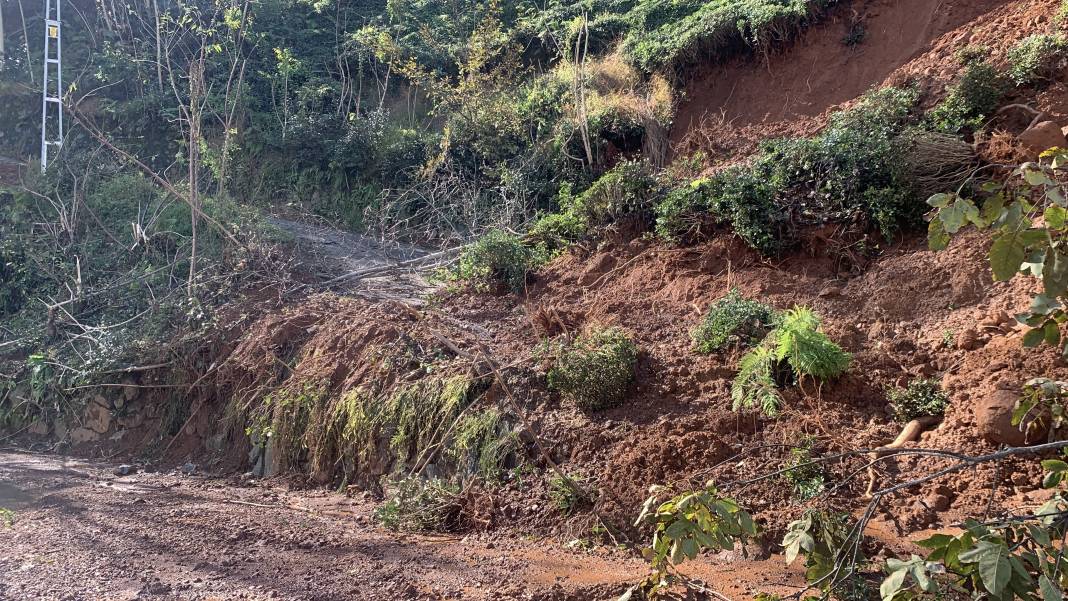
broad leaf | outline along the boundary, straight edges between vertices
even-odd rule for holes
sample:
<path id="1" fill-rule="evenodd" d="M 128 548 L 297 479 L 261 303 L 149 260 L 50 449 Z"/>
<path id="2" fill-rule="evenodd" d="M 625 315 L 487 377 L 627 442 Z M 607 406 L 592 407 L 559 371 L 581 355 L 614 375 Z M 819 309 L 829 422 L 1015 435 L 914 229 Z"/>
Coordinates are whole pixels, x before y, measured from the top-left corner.
<path id="1" fill-rule="evenodd" d="M 986 591 L 995 596 L 1000 596 L 1008 585 L 1011 577 L 1012 567 L 1008 559 L 1009 551 L 1005 544 L 984 540 L 980 540 L 974 549 L 960 555 L 960 560 L 965 563 L 977 563 L 979 575 Z"/>
<path id="2" fill-rule="evenodd" d="M 1022 242 L 1018 232 L 1009 232 L 998 237 L 991 246 L 989 257 L 995 281 L 1006 281 L 1012 278 L 1019 270 L 1026 256 L 1026 249 Z"/>

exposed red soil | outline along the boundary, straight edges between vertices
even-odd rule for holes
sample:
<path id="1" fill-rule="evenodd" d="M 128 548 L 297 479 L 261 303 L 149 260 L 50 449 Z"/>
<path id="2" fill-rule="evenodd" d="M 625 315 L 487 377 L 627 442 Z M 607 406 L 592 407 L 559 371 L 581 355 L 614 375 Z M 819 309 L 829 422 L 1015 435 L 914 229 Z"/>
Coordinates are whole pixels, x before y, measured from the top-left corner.
<path id="1" fill-rule="evenodd" d="M 928 94 L 929 103 L 942 96 L 946 84 L 952 81 L 961 68 L 954 54 L 965 45 L 981 45 L 988 48 L 995 64 L 1003 60 L 1008 49 L 1025 36 L 1050 31 L 1058 0 L 872 0 L 855 2 L 832 13 L 827 19 L 804 32 L 798 41 L 783 53 L 757 58 L 740 59 L 695 73 L 679 106 L 670 136 L 676 156 L 702 150 L 716 163 L 751 154 L 761 139 L 812 135 L 825 125 L 829 114 L 876 86 L 920 83 Z M 842 41 L 854 19 L 864 25 L 867 34 L 860 44 L 850 48 Z"/>

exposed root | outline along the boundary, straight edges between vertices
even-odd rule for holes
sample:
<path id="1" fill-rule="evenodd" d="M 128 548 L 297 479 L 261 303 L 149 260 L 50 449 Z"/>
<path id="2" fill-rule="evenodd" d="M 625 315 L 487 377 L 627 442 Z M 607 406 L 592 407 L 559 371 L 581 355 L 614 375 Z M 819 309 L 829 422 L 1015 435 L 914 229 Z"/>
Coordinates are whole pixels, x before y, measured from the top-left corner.
<path id="1" fill-rule="evenodd" d="M 934 416 L 926 416 L 909 421 L 893 442 L 873 450 L 869 455 L 871 460 L 868 467 L 869 482 L 863 499 L 872 499 L 876 487 L 877 475 L 874 464 L 880 456 L 901 448 L 905 445 L 918 439 L 921 433 L 928 428 L 939 422 L 941 418 Z"/>

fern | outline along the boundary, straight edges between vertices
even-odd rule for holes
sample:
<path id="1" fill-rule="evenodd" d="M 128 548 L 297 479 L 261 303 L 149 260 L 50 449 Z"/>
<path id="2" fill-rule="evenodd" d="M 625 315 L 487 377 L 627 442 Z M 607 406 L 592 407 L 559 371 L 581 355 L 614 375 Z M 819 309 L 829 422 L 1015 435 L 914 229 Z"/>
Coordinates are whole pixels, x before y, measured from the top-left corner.
<path id="1" fill-rule="evenodd" d="M 739 371 L 732 384 L 733 411 L 757 407 L 770 417 L 777 416 L 782 400 L 775 383 L 774 374 L 775 366 L 778 361 L 773 352 L 766 344 L 757 347 L 742 357 L 739 366 Z"/>
<path id="2" fill-rule="evenodd" d="M 776 375 L 785 364 L 798 376 L 809 376 L 825 380 L 838 376 L 847 370 L 852 359 L 851 355 L 840 347 L 819 330 L 820 320 L 809 308 L 796 307 L 784 313 L 776 328 L 766 336 L 762 343 L 744 356 L 739 363 L 739 371 L 733 382 L 731 394 L 734 411 L 757 408 L 770 417 L 776 417 L 783 401 L 776 384 Z"/>
<path id="3" fill-rule="evenodd" d="M 807 307 L 795 307 L 785 313 L 778 328 L 773 333 L 776 359 L 787 362 L 797 375 L 806 375 L 825 380 L 830 379 L 842 374 L 848 369 L 852 356 L 840 347 L 819 330 L 820 322 L 818 317 Z"/>

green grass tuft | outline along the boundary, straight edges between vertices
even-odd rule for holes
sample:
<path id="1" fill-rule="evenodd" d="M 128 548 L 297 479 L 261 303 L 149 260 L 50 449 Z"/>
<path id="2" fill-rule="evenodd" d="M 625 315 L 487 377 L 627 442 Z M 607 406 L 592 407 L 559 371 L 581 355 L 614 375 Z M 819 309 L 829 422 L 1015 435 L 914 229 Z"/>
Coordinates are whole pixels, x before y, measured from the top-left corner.
<path id="1" fill-rule="evenodd" d="M 733 347 L 740 348 L 749 347 L 763 339 L 776 320 L 776 312 L 770 307 L 760 302 L 744 298 L 737 289 L 731 289 L 726 296 L 712 303 L 701 324 L 691 332 L 695 350 L 700 353 L 707 354 Z"/>

